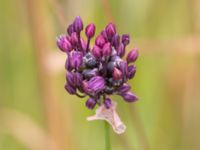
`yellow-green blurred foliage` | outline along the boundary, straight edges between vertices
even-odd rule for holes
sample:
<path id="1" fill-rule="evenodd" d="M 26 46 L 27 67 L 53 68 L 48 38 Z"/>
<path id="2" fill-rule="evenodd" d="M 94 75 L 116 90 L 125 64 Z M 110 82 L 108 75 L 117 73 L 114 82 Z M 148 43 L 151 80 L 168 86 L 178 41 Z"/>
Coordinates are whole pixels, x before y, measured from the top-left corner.
<path id="1" fill-rule="evenodd" d="M 119 33 L 130 33 L 131 37 L 131 45 L 126 49 L 130 50 L 134 46 L 140 47 L 140 56 L 137 62 L 137 72 L 135 77 L 130 83 L 134 92 L 141 98 L 138 102 L 130 104 L 125 103 L 119 96 L 113 96 L 113 100 L 118 101 L 118 112 L 127 127 L 125 134 L 121 135 L 116 135 L 112 130 L 110 131 L 113 150 L 200 150 L 200 144 L 200 57 L 200 0 L 194 0 L 75 0 L 0 0 L 0 150 L 88 150 L 104 150 L 104 127 L 102 121 L 87 122 L 85 117 L 94 114 L 94 110 L 87 110 L 85 106 L 85 100 L 67 94 L 64 89 L 65 77 L 65 71 L 64 66 L 65 60 L 65 56 L 58 51 L 55 44 L 55 37 L 65 31 L 68 24 L 73 20 L 75 16 L 80 15 L 84 21 L 85 25 L 91 22 L 95 22 L 97 29 L 97 34 L 111 20 L 115 22 Z"/>

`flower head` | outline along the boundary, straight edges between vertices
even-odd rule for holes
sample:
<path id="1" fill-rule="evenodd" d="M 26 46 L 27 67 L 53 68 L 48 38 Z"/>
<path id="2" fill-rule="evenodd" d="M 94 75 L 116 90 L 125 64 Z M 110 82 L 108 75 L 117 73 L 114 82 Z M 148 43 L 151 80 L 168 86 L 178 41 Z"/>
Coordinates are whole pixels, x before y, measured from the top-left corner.
<path id="1" fill-rule="evenodd" d="M 123 57 L 126 51 L 126 47 L 130 41 L 130 36 L 127 34 L 120 36 L 117 32 L 115 25 L 113 23 L 109 23 L 96 38 L 93 46 L 90 45 L 90 40 L 94 37 L 96 28 L 93 23 L 89 24 L 85 29 L 85 34 L 88 40 L 84 40 L 81 36 L 81 32 L 83 31 L 83 22 L 79 16 L 75 18 L 73 23 L 68 26 L 67 31 L 67 35 L 62 35 L 57 38 L 57 45 L 59 49 L 67 54 L 67 58 L 65 66 L 67 73 L 66 78 L 67 84 L 66 82 L 65 88 L 68 93 L 82 97 L 89 96 L 89 97 L 85 104 L 87 108 L 92 109 L 97 105 L 98 105 L 104 109 L 114 108 L 112 100 L 108 97 L 114 94 L 120 95 L 127 102 L 132 102 L 137 101 L 138 97 L 130 91 L 131 87 L 127 82 L 128 80 L 133 78 L 136 72 L 136 67 L 133 63 L 137 60 L 138 56 L 138 50 L 135 48 L 129 52 L 125 60 L 124 61 Z"/>

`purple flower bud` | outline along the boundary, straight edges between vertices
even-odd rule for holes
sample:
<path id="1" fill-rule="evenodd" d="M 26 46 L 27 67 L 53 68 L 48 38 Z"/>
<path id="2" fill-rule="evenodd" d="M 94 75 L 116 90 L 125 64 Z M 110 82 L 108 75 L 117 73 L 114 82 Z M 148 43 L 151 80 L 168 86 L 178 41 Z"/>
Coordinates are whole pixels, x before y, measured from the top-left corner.
<path id="1" fill-rule="evenodd" d="M 106 33 L 109 39 L 110 38 L 111 38 L 115 35 L 116 31 L 115 25 L 113 23 L 109 23 L 106 27 L 105 31 L 106 29 Z"/>
<path id="2" fill-rule="evenodd" d="M 114 80 L 118 80 L 122 79 L 122 72 L 120 70 L 115 67 L 112 74 Z"/>
<path id="3" fill-rule="evenodd" d="M 86 107 L 89 109 L 93 109 L 95 107 L 96 103 L 95 99 L 90 97 L 86 102 Z"/>
<path id="4" fill-rule="evenodd" d="M 139 49 L 135 48 L 129 52 L 127 56 L 127 61 L 128 63 L 135 62 L 138 57 L 139 53 L 138 54 L 138 50 Z"/>
<path id="5" fill-rule="evenodd" d="M 67 53 L 71 51 L 72 50 L 72 46 L 70 42 L 68 40 L 65 35 L 62 35 L 58 37 L 57 40 L 57 45 L 60 50 L 64 52 L 68 52 Z"/>
<path id="6" fill-rule="evenodd" d="M 117 34 L 115 34 L 112 39 L 112 45 L 116 48 L 118 48 L 120 43 L 120 36 Z"/>
<path id="7" fill-rule="evenodd" d="M 84 57 L 84 64 L 88 67 L 92 68 L 96 67 L 97 63 L 97 61 L 95 57 L 90 53 L 87 53 Z"/>
<path id="8" fill-rule="evenodd" d="M 125 53 L 125 48 L 123 44 L 121 43 L 118 48 L 117 51 L 117 55 L 121 57 L 123 57 Z"/>
<path id="9" fill-rule="evenodd" d="M 108 37 L 106 31 L 104 29 L 101 33 L 101 34 L 105 40 L 106 41 L 108 41 Z"/>
<path id="10" fill-rule="evenodd" d="M 79 45 L 78 44 L 78 37 L 76 32 L 73 32 L 71 35 L 71 42 L 73 46 Z"/>
<path id="11" fill-rule="evenodd" d="M 76 51 L 72 51 L 70 54 L 70 64 L 72 68 L 78 69 L 82 64 L 83 60 L 83 56 L 82 52 Z"/>
<path id="12" fill-rule="evenodd" d="M 101 49 L 97 46 L 95 44 L 92 50 L 92 53 L 94 57 L 98 59 L 99 58 L 101 57 Z"/>
<path id="13" fill-rule="evenodd" d="M 125 61 L 121 61 L 120 64 L 120 69 L 124 78 L 124 80 L 127 75 L 128 70 L 128 66 L 126 62 Z"/>
<path id="14" fill-rule="evenodd" d="M 69 56 L 67 60 L 66 58 L 65 66 L 66 70 L 71 71 L 72 69 L 71 64 L 70 66 L 70 61 Z"/>
<path id="15" fill-rule="evenodd" d="M 95 44 L 100 47 L 103 48 L 103 47 L 105 43 L 106 42 L 104 37 L 100 34 L 96 39 Z"/>
<path id="16" fill-rule="evenodd" d="M 130 41 L 130 37 L 129 34 L 125 34 L 123 35 L 122 36 L 122 42 L 124 45 L 124 46 L 128 45 Z"/>
<path id="17" fill-rule="evenodd" d="M 65 86 L 66 92 L 67 90 L 69 94 L 75 94 L 76 92 L 76 88 L 71 86 L 72 85 L 66 84 Z"/>
<path id="18" fill-rule="evenodd" d="M 83 78 L 82 76 L 83 75 L 78 72 L 76 72 L 74 76 L 75 76 L 75 83 L 74 83 L 77 87 L 81 87 Z"/>
<path id="19" fill-rule="evenodd" d="M 120 95 L 124 98 L 125 101 L 130 102 L 134 102 L 139 99 L 138 98 L 135 94 L 134 94 L 131 92 L 127 92 L 123 94 Z"/>
<path id="20" fill-rule="evenodd" d="M 68 36 L 69 34 L 71 36 L 72 33 L 75 32 L 73 26 L 73 24 L 70 24 L 67 29 Z"/>
<path id="21" fill-rule="evenodd" d="M 102 51 L 102 55 L 108 57 L 106 56 L 110 56 L 112 51 L 111 50 L 111 45 L 108 41 L 103 47 Z"/>
<path id="22" fill-rule="evenodd" d="M 75 86 L 75 82 L 74 84 L 75 80 L 75 74 L 71 72 L 68 72 L 66 76 L 66 78 L 68 85 L 73 86 Z"/>
<path id="23" fill-rule="evenodd" d="M 120 94 L 126 93 L 127 92 L 131 89 L 130 85 L 129 85 L 125 83 L 124 84 L 117 89 L 117 90 L 119 93 Z"/>
<path id="24" fill-rule="evenodd" d="M 92 92 L 98 92 L 102 91 L 105 87 L 105 79 L 104 81 L 103 77 L 99 76 L 94 76 L 96 77 L 92 77 L 88 82 L 88 89 Z"/>
<path id="25" fill-rule="evenodd" d="M 107 109 L 108 109 L 112 106 L 112 102 L 110 98 L 106 98 L 104 101 L 104 104 Z"/>
<path id="26" fill-rule="evenodd" d="M 73 27 L 75 32 L 80 33 L 83 29 L 83 23 L 81 18 L 79 17 L 81 16 L 77 16 L 74 21 L 73 23 Z"/>
<path id="27" fill-rule="evenodd" d="M 86 28 L 85 32 L 87 37 L 90 39 L 94 36 L 95 32 L 95 26 L 92 22 L 91 24 L 89 24 Z"/>
<path id="28" fill-rule="evenodd" d="M 127 77 L 130 79 L 132 79 L 134 76 L 136 72 L 136 66 L 134 65 L 132 65 L 128 67 L 128 73 Z"/>

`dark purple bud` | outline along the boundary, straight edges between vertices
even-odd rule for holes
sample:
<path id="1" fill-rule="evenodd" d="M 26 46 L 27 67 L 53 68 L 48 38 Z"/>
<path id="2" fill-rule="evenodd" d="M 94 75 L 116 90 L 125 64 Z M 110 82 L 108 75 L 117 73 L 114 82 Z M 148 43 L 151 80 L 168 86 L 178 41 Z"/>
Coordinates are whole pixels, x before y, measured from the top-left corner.
<path id="1" fill-rule="evenodd" d="M 127 92 L 131 89 L 130 85 L 129 85 L 125 83 L 124 84 L 117 89 L 117 90 L 119 93 L 120 94 L 126 93 Z"/>
<path id="2" fill-rule="evenodd" d="M 83 29 L 83 23 L 81 18 L 79 17 L 81 16 L 77 16 L 74 21 L 73 23 L 73 27 L 75 32 L 80 33 Z"/>
<path id="3" fill-rule="evenodd" d="M 70 66 L 70 61 L 69 56 L 66 60 L 65 65 L 66 70 L 71 71 L 72 69 L 71 64 Z"/>
<path id="4" fill-rule="evenodd" d="M 122 36 L 122 42 L 124 45 L 124 46 L 128 45 L 130 41 L 130 37 L 129 34 L 125 34 L 123 35 Z"/>
<path id="5" fill-rule="evenodd" d="M 118 48 L 120 43 L 120 36 L 117 34 L 115 34 L 112 39 L 112 45 L 116 48 Z"/>
<path id="6" fill-rule="evenodd" d="M 115 25 L 113 23 L 109 23 L 106 27 L 105 31 L 106 29 L 106 33 L 109 39 L 110 38 L 111 38 L 115 35 L 116 31 Z"/>
<path id="7" fill-rule="evenodd" d="M 104 106 L 108 109 L 112 106 L 112 102 L 110 98 L 106 98 L 104 101 Z"/>
<path id="8" fill-rule="evenodd" d="M 76 51 L 72 51 L 70 54 L 70 64 L 72 68 L 78 69 L 82 64 L 83 60 L 83 56 L 82 52 Z"/>
<path id="9" fill-rule="evenodd" d="M 85 33 L 86 35 L 90 40 L 94 35 L 95 33 L 95 29 L 96 29 L 94 24 L 92 23 L 90 24 L 86 27 Z"/>
<path id="10" fill-rule="evenodd" d="M 71 86 L 72 85 L 66 84 L 65 86 L 66 92 L 67 90 L 69 94 L 75 94 L 76 92 L 76 88 Z"/>
<path id="11" fill-rule="evenodd" d="M 78 45 L 78 41 L 79 43 L 78 38 L 76 31 L 75 33 L 74 31 L 71 35 L 71 42 L 73 46 L 74 46 Z"/>
<path id="12" fill-rule="evenodd" d="M 123 57 L 125 53 L 125 48 L 123 44 L 121 42 L 117 50 L 117 55 L 121 57 Z"/>
<path id="13" fill-rule="evenodd" d="M 132 65 L 128 67 L 128 73 L 127 77 L 130 79 L 132 79 L 134 76 L 136 72 L 136 66 L 134 65 Z"/>
<path id="14" fill-rule="evenodd" d="M 88 79 L 93 77 L 97 75 L 98 73 L 98 69 L 96 68 L 94 69 L 87 69 L 83 71 L 83 74 L 86 79 Z"/>
<path id="15" fill-rule="evenodd" d="M 128 71 L 128 67 L 127 62 L 123 61 L 121 61 L 120 64 L 120 69 L 124 78 L 127 76 Z"/>
<path id="16" fill-rule="evenodd" d="M 74 84 L 75 80 L 75 74 L 71 72 L 68 72 L 66 76 L 67 83 L 72 86 L 75 86 L 75 82 Z"/>
<path id="17" fill-rule="evenodd" d="M 72 46 L 68 39 L 67 39 L 65 35 L 62 35 L 58 37 L 57 40 L 57 45 L 60 50 L 64 52 L 68 52 L 67 53 L 71 51 L 72 50 Z"/>
<path id="18" fill-rule="evenodd" d="M 77 72 L 76 72 L 74 76 L 75 76 L 75 83 L 74 83 L 77 87 L 81 87 L 82 86 L 82 82 L 83 78 L 81 74 Z"/>
<path id="19" fill-rule="evenodd" d="M 86 107 L 89 109 L 93 109 L 95 106 L 97 102 L 96 103 L 95 99 L 90 97 L 86 102 Z"/>
<path id="20" fill-rule="evenodd" d="M 120 95 L 124 98 L 125 101 L 130 102 L 134 102 L 139 99 L 138 98 L 135 94 L 134 94 L 131 92 L 127 92 L 123 94 Z"/>
<path id="21" fill-rule="evenodd" d="M 127 56 L 127 58 L 126 58 L 128 63 L 135 62 L 137 60 L 139 53 L 138 54 L 138 50 L 139 49 L 135 48 L 129 52 Z"/>
<path id="22" fill-rule="evenodd" d="M 118 80 L 122 79 L 122 72 L 120 70 L 115 67 L 112 74 L 114 80 Z"/>
<path id="23" fill-rule="evenodd" d="M 84 63 L 85 63 L 87 67 L 94 68 L 97 64 L 96 58 L 90 53 L 87 53 L 84 57 Z"/>
<path id="24" fill-rule="evenodd" d="M 111 45 L 108 41 L 103 47 L 102 51 L 102 55 L 108 57 L 106 56 L 110 56 L 112 51 L 111 50 Z"/>
<path id="25" fill-rule="evenodd" d="M 104 37 L 100 34 L 96 39 L 95 44 L 100 47 L 103 48 L 103 47 L 105 43 L 106 42 Z"/>
<path id="26" fill-rule="evenodd" d="M 93 92 L 98 92 L 102 91 L 105 87 L 105 79 L 104 81 L 103 77 L 99 76 L 94 76 L 96 77 L 92 77 L 88 82 L 88 89 Z"/>
<path id="27" fill-rule="evenodd" d="M 71 36 L 72 33 L 75 32 L 73 26 L 73 24 L 70 24 L 67 29 L 68 36 L 69 34 Z"/>
<path id="28" fill-rule="evenodd" d="M 95 44 L 92 50 L 92 53 L 94 57 L 98 59 L 99 58 L 101 57 L 101 49 L 97 46 Z"/>

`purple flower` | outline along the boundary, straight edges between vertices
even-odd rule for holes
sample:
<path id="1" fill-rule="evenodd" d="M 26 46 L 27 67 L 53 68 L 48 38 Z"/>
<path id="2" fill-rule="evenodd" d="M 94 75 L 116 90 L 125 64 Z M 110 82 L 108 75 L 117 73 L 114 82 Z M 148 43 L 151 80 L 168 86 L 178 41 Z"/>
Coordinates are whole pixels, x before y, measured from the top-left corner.
<path id="1" fill-rule="evenodd" d="M 83 22 L 79 16 L 75 18 L 73 23 L 68 26 L 66 35 L 62 35 L 57 38 L 57 45 L 59 49 L 67 54 L 67 59 L 65 64 L 66 72 L 66 81 L 65 88 L 68 93 L 81 97 L 89 96 L 89 98 L 86 102 L 86 108 L 93 109 L 97 103 L 102 106 L 102 105 L 106 108 L 112 108 L 114 103 L 112 103 L 111 99 L 107 97 L 113 94 L 121 95 L 125 101 L 129 102 L 133 102 L 137 100 L 137 96 L 130 91 L 131 87 L 127 83 L 128 80 L 133 78 L 136 72 L 136 68 L 135 64 L 129 64 L 135 62 L 138 57 L 138 49 L 133 49 L 127 56 L 125 61 L 123 57 L 126 51 L 126 46 L 130 43 L 130 38 L 128 34 L 125 34 L 121 36 L 117 33 L 115 25 L 113 23 L 109 23 L 100 33 L 94 40 L 95 44 L 91 46 L 90 41 L 94 37 L 96 28 L 93 23 L 89 24 L 84 30 L 87 38 L 87 42 L 86 43 L 80 32 L 83 30 Z"/>
<path id="2" fill-rule="evenodd" d="M 125 34 L 123 35 L 122 36 L 122 42 L 124 45 L 124 46 L 128 45 L 130 41 L 130 37 L 129 34 Z"/>
<path id="3" fill-rule="evenodd" d="M 107 109 L 108 109 L 112 106 L 112 102 L 110 98 L 106 98 L 104 101 L 104 104 Z"/>
<path id="4" fill-rule="evenodd" d="M 95 99 L 90 97 L 86 102 L 86 106 L 87 108 L 92 109 L 95 107 L 96 103 L 97 103 Z"/>
<path id="5" fill-rule="evenodd" d="M 128 63 L 135 62 L 138 57 L 138 50 L 139 49 L 135 48 L 129 52 L 127 57 L 127 61 Z"/>
<path id="6" fill-rule="evenodd" d="M 125 101 L 129 102 L 133 102 L 139 99 L 138 98 L 135 94 L 134 94 L 131 92 L 127 92 L 120 95 L 124 98 Z"/>
<path id="7" fill-rule="evenodd" d="M 70 61 L 70 64 L 72 68 L 77 69 L 79 68 L 82 63 L 83 59 L 83 55 L 82 52 L 76 51 L 72 51 L 70 54 L 70 59 L 69 57 Z"/>
<path id="8" fill-rule="evenodd" d="M 73 23 L 73 27 L 75 32 L 80 33 L 83 29 L 83 23 L 81 18 L 79 17 L 81 16 L 77 16 L 74 21 Z"/>
<path id="9" fill-rule="evenodd" d="M 101 48 L 103 48 L 104 45 L 106 41 L 104 37 L 102 37 L 104 36 L 100 34 L 96 39 L 95 44 Z"/>
<path id="10" fill-rule="evenodd" d="M 116 31 L 115 25 L 113 23 L 109 23 L 106 27 L 106 33 L 109 39 L 110 38 L 111 38 L 115 35 Z"/>
<path id="11" fill-rule="evenodd" d="M 61 51 L 69 53 L 67 52 L 69 52 L 73 49 L 72 48 L 71 44 L 68 40 L 65 35 L 62 35 L 58 37 L 57 40 L 57 45 Z"/>
<path id="12" fill-rule="evenodd" d="M 100 76 L 94 76 L 96 77 L 92 77 L 88 82 L 88 90 L 92 92 L 98 93 L 99 92 L 105 88 L 105 80 Z"/>
<path id="13" fill-rule="evenodd" d="M 85 32 L 87 37 L 90 39 L 94 36 L 95 32 L 95 26 L 92 22 L 91 24 L 89 24 L 86 28 Z"/>

